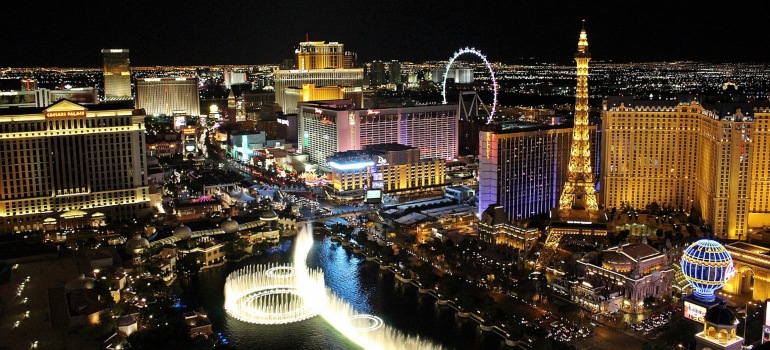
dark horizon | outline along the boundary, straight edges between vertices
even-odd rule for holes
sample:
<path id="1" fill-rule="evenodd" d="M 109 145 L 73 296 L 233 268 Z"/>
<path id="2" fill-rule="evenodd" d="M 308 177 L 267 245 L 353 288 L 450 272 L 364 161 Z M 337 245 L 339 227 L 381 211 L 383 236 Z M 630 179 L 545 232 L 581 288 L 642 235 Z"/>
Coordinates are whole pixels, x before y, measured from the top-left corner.
<path id="1" fill-rule="evenodd" d="M 765 21 L 763 8 L 758 1 L 743 2 L 735 13 L 677 2 L 645 1 L 575 3 L 551 1 L 544 4 L 491 1 L 483 4 L 455 1 L 404 1 L 356 2 L 329 0 L 322 3 L 289 0 L 273 3 L 246 1 L 187 1 L 183 3 L 141 0 L 124 3 L 85 0 L 77 3 L 36 3 L 5 10 L 8 18 L 0 26 L 4 34 L 4 53 L 0 57 L 0 67 L 101 67 L 101 48 L 130 48 L 132 66 L 171 66 L 276 64 L 292 56 L 294 47 L 308 35 L 311 41 L 336 41 L 344 44 L 346 50 L 357 52 L 360 63 L 380 59 L 418 62 L 448 59 L 459 48 L 467 46 L 478 48 L 493 62 L 509 62 L 532 58 L 538 62 L 571 63 L 582 19 L 586 19 L 590 50 L 595 61 L 634 62 L 672 61 L 735 62 L 763 62 L 762 47 L 770 47 L 770 39 L 762 25 Z"/>

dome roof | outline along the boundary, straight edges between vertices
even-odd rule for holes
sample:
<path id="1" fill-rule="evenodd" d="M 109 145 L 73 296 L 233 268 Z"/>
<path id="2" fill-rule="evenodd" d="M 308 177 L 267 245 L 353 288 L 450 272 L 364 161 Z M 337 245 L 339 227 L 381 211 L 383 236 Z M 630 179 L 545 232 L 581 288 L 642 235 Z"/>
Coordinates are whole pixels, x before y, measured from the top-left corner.
<path id="1" fill-rule="evenodd" d="M 126 242 L 125 247 L 126 252 L 131 255 L 137 254 L 141 252 L 145 248 L 149 247 L 149 241 L 138 234 L 135 234 L 131 239 Z"/>
<path id="2" fill-rule="evenodd" d="M 713 307 L 709 309 L 704 317 L 705 321 L 717 325 L 732 325 L 736 324 L 737 320 L 733 312 L 728 309 L 725 302 L 721 302 L 719 306 Z"/>
<path id="3" fill-rule="evenodd" d="M 616 265 L 625 265 L 630 266 L 634 263 L 631 259 L 624 255 L 616 252 L 605 252 L 602 258 L 604 262 L 609 264 Z"/>
<path id="4" fill-rule="evenodd" d="M 191 229 L 183 224 L 181 224 L 173 230 L 173 235 L 180 238 L 181 239 L 188 239 L 191 237 L 192 233 Z"/>
<path id="5" fill-rule="evenodd" d="M 278 216 L 273 210 L 269 209 L 264 209 L 259 212 L 259 216 L 260 220 L 265 221 L 271 221 L 278 220 Z"/>
<path id="6" fill-rule="evenodd" d="M 690 245 L 685 251 L 682 257 L 681 264 L 682 271 L 686 279 L 695 290 L 694 294 L 696 298 L 706 301 L 714 300 L 714 291 L 721 288 L 725 284 L 727 280 L 733 276 L 735 272 L 732 259 L 728 251 L 719 243 L 713 240 L 706 239 L 702 239 Z"/>
<path id="7" fill-rule="evenodd" d="M 234 233 L 239 231 L 239 226 L 238 222 L 235 221 L 230 218 L 228 218 L 228 219 L 220 224 L 220 228 L 226 233 L 229 234 Z"/>
<path id="8" fill-rule="evenodd" d="M 74 279 L 65 284 L 65 291 L 71 292 L 79 290 L 89 290 L 95 288 L 95 280 L 92 278 L 84 276 L 86 275 L 81 274 L 78 279 Z"/>

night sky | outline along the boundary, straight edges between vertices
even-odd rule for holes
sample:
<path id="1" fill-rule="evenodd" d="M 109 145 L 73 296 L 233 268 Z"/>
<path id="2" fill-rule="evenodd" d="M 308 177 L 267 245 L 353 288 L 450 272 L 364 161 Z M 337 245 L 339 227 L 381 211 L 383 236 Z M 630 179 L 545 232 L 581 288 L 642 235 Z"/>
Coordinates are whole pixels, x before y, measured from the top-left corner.
<path id="1" fill-rule="evenodd" d="M 413 0 L 409 1 L 305 1 L 285 0 L 199 1 L 195 0 L 115 1 L 17 1 L 13 7 L 3 7 L 0 67 L 58 66 L 63 67 L 97 67 L 101 65 L 100 48 L 130 48 L 132 66 L 155 65 L 188 65 L 277 63 L 292 56 L 294 46 L 309 34 L 310 39 L 343 42 L 346 49 L 357 52 L 361 61 L 398 59 L 404 61 L 445 60 L 459 47 L 473 46 L 485 53 L 491 61 L 514 62 L 522 57 L 551 62 L 571 62 L 582 18 L 586 19 L 590 46 L 594 59 L 624 62 L 679 60 L 766 62 L 770 51 L 770 35 L 767 12 L 761 1 L 718 2 L 712 8 L 710 2 L 680 1 L 589 1 L 523 1 L 519 0 L 497 1 L 470 0 L 462 1 Z"/>

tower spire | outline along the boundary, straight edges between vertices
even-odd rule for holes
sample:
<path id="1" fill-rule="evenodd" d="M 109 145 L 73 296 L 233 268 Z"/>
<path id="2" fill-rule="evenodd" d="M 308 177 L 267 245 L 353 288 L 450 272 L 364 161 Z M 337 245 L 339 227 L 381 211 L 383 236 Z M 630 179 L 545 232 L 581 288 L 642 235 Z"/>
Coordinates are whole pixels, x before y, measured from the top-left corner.
<path id="1" fill-rule="evenodd" d="M 587 34 L 583 25 L 579 37 L 577 51 L 574 57 L 577 67 L 577 80 L 573 135 L 568 170 L 568 175 L 559 202 L 559 215 L 562 220 L 571 217 L 578 217 L 591 220 L 595 219 L 598 210 L 598 206 L 593 188 L 594 184 L 591 163 L 591 154 L 588 121 L 588 66 L 591 56 L 588 50 Z"/>

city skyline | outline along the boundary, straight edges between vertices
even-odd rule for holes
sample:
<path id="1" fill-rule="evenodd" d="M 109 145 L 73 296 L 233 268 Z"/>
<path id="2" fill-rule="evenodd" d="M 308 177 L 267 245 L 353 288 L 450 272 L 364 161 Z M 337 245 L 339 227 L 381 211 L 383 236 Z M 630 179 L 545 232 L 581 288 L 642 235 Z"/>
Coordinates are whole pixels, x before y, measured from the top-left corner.
<path id="1" fill-rule="evenodd" d="M 45 8 L 10 9 L 8 14 L 15 18 L 30 18 L 41 24 L 25 26 L 22 31 L 10 21 L 0 25 L 6 35 L 6 51 L 0 61 L 0 67 L 42 66 L 75 67 L 99 67 L 101 62 L 98 52 L 104 48 L 129 48 L 132 53 L 132 65 L 189 65 L 278 63 L 292 55 L 295 44 L 306 39 L 344 42 L 347 49 L 358 53 L 360 62 L 380 59 L 410 61 L 440 60 L 448 58 L 457 47 L 472 46 L 486 53 L 493 61 L 508 62 L 526 58 L 545 61 L 565 62 L 571 55 L 569 48 L 582 19 L 587 19 L 587 28 L 592 34 L 592 51 L 598 60 L 626 62 L 684 60 L 723 61 L 756 61 L 761 58 L 746 53 L 768 44 L 769 39 L 761 35 L 761 11 L 752 11 L 756 2 L 744 3 L 738 16 L 677 3 L 646 2 L 633 6 L 620 7 L 611 2 L 528 4 L 489 3 L 485 6 L 448 2 L 412 2 L 394 1 L 370 4 L 333 0 L 321 3 L 283 2 L 266 7 L 261 3 L 195 2 L 189 5 L 199 11 L 180 11 L 177 4 L 164 2 L 133 2 L 130 7 L 119 4 L 84 2 L 78 8 L 63 3 L 45 4 Z M 41 23 L 64 23 L 66 28 L 54 30 Z M 346 20 L 338 20 L 340 15 L 350 14 Z"/>

